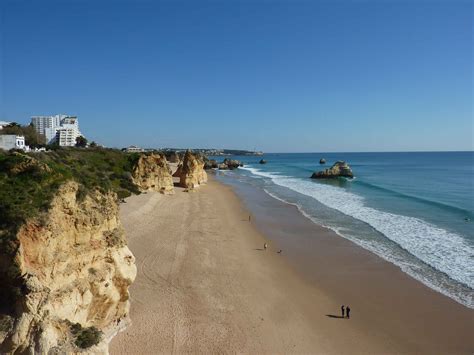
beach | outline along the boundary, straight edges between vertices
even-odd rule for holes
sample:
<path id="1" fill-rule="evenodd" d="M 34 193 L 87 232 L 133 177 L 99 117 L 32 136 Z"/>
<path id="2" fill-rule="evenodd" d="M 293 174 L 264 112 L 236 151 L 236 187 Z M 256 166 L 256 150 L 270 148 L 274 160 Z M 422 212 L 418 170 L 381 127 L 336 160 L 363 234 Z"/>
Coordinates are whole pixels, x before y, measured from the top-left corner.
<path id="1" fill-rule="evenodd" d="M 248 193 L 244 203 L 229 186 L 224 185 L 211 176 L 209 183 L 190 193 L 178 188 L 173 196 L 150 193 L 130 197 L 121 207 L 121 219 L 126 231 L 129 246 L 136 258 L 138 275 L 130 290 L 132 324 L 110 342 L 110 354 L 151 353 L 337 353 L 378 354 L 382 353 L 455 354 L 472 353 L 474 349 L 473 335 L 474 311 L 432 290 L 405 274 L 398 268 L 332 232 L 309 221 L 293 206 L 280 202 L 264 194 Z M 341 304 L 351 306 L 351 319 L 339 318 Z M 264 242 L 269 244 L 268 250 L 263 250 Z"/>

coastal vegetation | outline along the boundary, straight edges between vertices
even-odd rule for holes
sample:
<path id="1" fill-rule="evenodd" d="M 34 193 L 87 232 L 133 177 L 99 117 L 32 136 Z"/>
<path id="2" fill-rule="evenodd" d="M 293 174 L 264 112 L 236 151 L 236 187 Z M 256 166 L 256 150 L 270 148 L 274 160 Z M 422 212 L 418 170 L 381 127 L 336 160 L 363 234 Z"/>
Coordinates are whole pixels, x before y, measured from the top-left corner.
<path id="1" fill-rule="evenodd" d="M 78 323 L 74 323 L 76 324 L 71 325 L 71 332 L 75 339 L 74 341 L 75 345 L 82 349 L 85 349 L 98 344 L 102 337 L 102 332 L 95 327 L 94 326 L 90 327 L 83 327 Z"/>

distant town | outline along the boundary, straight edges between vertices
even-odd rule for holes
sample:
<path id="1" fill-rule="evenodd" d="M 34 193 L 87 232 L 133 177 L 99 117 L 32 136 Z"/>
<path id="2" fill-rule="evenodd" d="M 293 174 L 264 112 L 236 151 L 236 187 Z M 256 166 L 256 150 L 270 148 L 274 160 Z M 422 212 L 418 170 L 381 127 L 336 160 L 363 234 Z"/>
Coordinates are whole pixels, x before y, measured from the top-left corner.
<path id="1" fill-rule="evenodd" d="M 0 149 L 7 150 L 17 149 L 29 152 L 44 151 L 51 149 L 74 147 L 81 147 L 83 148 L 100 146 L 95 142 L 89 142 L 80 131 L 78 117 L 65 114 L 58 114 L 47 116 L 31 116 L 31 124 L 24 126 L 14 122 L 0 121 Z M 219 156 L 242 155 L 250 156 L 254 155 L 259 156 L 264 154 L 260 151 L 256 151 L 225 149 L 205 149 L 199 148 L 192 151 L 208 156 Z M 186 148 L 144 148 L 134 145 L 122 148 L 122 151 L 133 153 L 137 152 L 160 151 L 165 153 L 174 152 L 184 152 Z"/>

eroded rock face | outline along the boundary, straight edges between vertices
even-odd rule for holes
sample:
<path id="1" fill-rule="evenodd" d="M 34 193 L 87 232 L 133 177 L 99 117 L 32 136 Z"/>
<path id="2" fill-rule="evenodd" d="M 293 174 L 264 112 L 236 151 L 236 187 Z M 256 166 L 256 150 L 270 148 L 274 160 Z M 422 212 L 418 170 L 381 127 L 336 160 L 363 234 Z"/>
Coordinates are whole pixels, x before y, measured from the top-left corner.
<path id="1" fill-rule="evenodd" d="M 51 169 L 45 164 L 25 154 L 15 152 L 13 155 L 17 157 L 21 161 L 18 161 L 15 165 L 10 168 L 9 172 L 14 175 L 24 173 L 30 171 L 37 171 L 42 172 L 40 171 L 50 172 Z"/>
<path id="2" fill-rule="evenodd" d="M 17 299 L 11 329 L 3 333 L 0 339 L 0 352 L 40 354 L 55 353 L 72 353 L 80 351 L 74 344 L 74 337 L 71 333 L 71 324 L 77 323 L 82 327 L 95 327 L 103 333 L 99 344 L 86 350 L 92 353 L 108 353 L 108 340 L 122 327 L 128 323 L 129 303 L 128 287 L 136 277 L 135 259 L 126 244 L 122 227 L 119 220 L 117 199 L 114 193 L 91 192 L 84 196 L 79 193 L 79 185 L 71 180 L 60 187 L 46 214 L 29 221 L 19 228 L 16 237 L 20 246 L 11 262 L 22 277 L 23 289 Z"/>
<path id="3" fill-rule="evenodd" d="M 342 177 L 353 178 L 354 176 L 352 171 L 350 167 L 346 162 L 342 161 L 337 161 L 332 167 L 324 170 L 325 171 L 316 172 L 312 174 L 311 178 L 319 179 L 320 178 L 333 178 Z"/>
<path id="4" fill-rule="evenodd" d="M 138 186 L 141 191 L 157 191 L 166 194 L 172 194 L 174 191 L 174 187 L 171 172 L 164 155 L 160 154 L 149 154 L 151 155 L 142 154 L 138 160 L 132 172 L 132 179 L 134 184 Z"/>
<path id="5" fill-rule="evenodd" d="M 182 162 L 178 167 L 177 171 L 172 175 L 180 178 L 179 186 L 186 188 L 195 188 L 204 183 L 207 182 L 207 174 L 204 169 L 205 164 L 203 159 L 199 155 L 195 155 L 188 150 L 185 154 Z"/>

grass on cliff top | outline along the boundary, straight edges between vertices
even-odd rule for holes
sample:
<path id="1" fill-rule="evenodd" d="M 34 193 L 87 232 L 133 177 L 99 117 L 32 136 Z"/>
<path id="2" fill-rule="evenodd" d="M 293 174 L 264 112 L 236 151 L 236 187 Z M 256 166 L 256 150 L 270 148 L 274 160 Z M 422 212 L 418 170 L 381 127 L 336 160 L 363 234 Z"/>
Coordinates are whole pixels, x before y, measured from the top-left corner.
<path id="1" fill-rule="evenodd" d="M 117 150 L 100 148 L 94 149 L 78 149 L 72 148 L 40 153 L 23 154 L 19 153 L 0 153 L 0 231 L 16 231 L 18 227 L 28 219 L 39 215 L 42 211 L 46 211 L 60 186 L 68 180 L 76 180 L 81 186 L 78 198 L 84 198 L 88 192 L 97 188 L 102 191 L 115 191 L 121 199 L 135 193 L 140 193 L 131 180 L 131 171 L 139 156 L 138 154 L 127 154 Z M 40 164 L 30 164 L 29 168 L 18 171 L 14 170 L 29 160 L 28 156 L 36 160 Z"/>

